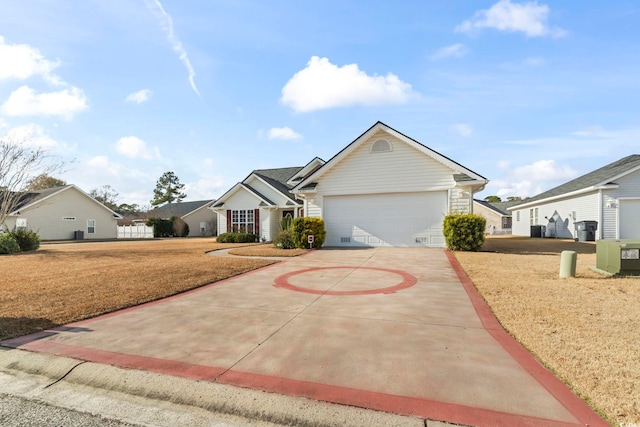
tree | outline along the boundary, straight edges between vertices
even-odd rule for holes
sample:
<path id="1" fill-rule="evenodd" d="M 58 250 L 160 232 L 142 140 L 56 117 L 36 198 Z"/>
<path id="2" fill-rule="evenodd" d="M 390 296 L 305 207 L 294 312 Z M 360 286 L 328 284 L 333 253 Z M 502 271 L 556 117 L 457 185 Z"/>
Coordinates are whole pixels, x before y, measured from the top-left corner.
<path id="1" fill-rule="evenodd" d="M 93 198 L 115 212 L 118 209 L 117 200 L 119 197 L 119 193 L 109 185 L 105 185 L 99 188 L 93 189 L 88 194 Z"/>
<path id="2" fill-rule="evenodd" d="M 178 177 L 171 170 L 163 174 L 158 180 L 155 188 L 153 192 L 154 197 L 150 204 L 155 207 L 166 203 L 181 202 L 187 195 L 181 191 L 184 189 L 184 184 L 181 184 Z"/>
<path id="3" fill-rule="evenodd" d="M 507 199 L 508 202 L 512 202 L 521 201 L 523 200 L 522 197 L 518 196 L 509 196 Z"/>
<path id="4" fill-rule="evenodd" d="M 42 173 L 32 178 L 27 181 L 26 191 L 35 191 L 64 186 L 68 184 L 65 181 L 57 178 L 52 177 L 45 173 Z"/>
<path id="5" fill-rule="evenodd" d="M 135 214 L 139 212 L 141 210 L 137 204 L 130 204 L 122 203 L 124 204 L 120 204 L 117 208 L 118 213 L 128 214 Z"/>
<path id="6" fill-rule="evenodd" d="M 502 200 L 499 196 L 493 195 L 491 195 L 484 198 L 484 201 L 491 203 L 497 202 L 501 202 Z"/>
<path id="7" fill-rule="evenodd" d="M 35 176 L 44 174 L 49 175 L 62 170 L 64 163 L 50 155 L 41 147 L 30 146 L 27 141 L 4 137 L 0 137 L 0 227 L 6 227 L 5 222 L 9 214 L 17 209 L 24 195 L 24 190 Z"/>

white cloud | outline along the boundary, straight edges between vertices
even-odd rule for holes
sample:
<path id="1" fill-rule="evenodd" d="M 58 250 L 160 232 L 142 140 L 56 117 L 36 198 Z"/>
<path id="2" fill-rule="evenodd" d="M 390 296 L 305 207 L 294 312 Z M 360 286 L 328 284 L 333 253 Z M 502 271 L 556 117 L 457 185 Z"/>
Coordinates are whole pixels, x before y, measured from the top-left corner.
<path id="1" fill-rule="evenodd" d="M 574 178 L 579 174 L 576 170 L 569 166 L 563 166 L 556 164 L 555 160 L 540 160 L 526 165 L 520 166 L 506 172 L 501 179 L 491 181 L 488 187 L 497 189 L 494 193 L 501 197 L 512 196 L 530 197 L 540 193 L 546 190 Z M 498 161 L 498 168 L 501 169 L 506 164 Z"/>
<path id="2" fill-rule="evenodd" d="M 452 128 L 455 132 L 461 136 L 465 137 L 469 137 L 473 135 L 474 132 L 472 127 L 470 125 L 463 123 L 457 123 L 452 126 Z"/>
<path id="3" fill-rule="evenodd" d="M 148 148 L 146 142 L 135 136 L 127 136 L 119 139 L 116 143 L 116 148 L 117 152 L 131 158 L 151 159 L 159 157 L 159 149 L 156 147 Z"/>
<path id="4" fill-rule="evenodd" d="M 22 126 L 15 127 L 8 130 L 6 137 L 8 140 L 25 146 L 42 148 L 47 150 L 59 147 L 60 145 L 58 142 L 45 133 L 44 129 L 39 124 L 30 124 Z"/>
<path id="5" fill-rule="evenodd" d="M 223 191 L 227 189 L 222 187 L 225 185 L 224 179 L 219 175 L 213 175 L 200 178 L 198 181 L 185 184 L 185 192 L 187 195 L 189 200 L 210 200 L 214 198 Z"/>
<path id="6" fill-rule="evenodd" d="M 288 140 L 292 140 L 301 139 L 302 135 L 294 131 L 288 127 L 283 127 L 281 128 L 273 128 L 269 130 L 268 135 L 268 139 L 273 140 L 273 139 Z"/>
<path id="7" fill-rule="evenodd" d="M 86 98 L 82 90 L 74 87 L 55 92 L 36 94 L 35 91 L 27 86 L 22 86 L 13 92 L 0 108 L 3 113 L 9 116 L 60 116 L 66 119 L 71 119 L 75 113 L 81 112 L 87 108 Z"/>
<path id="8" fill-rule="evenodd" d="M 165 10 L 159 0 L 145 0 L 148 9 L 156 11 L 157 16 L 159 17 L 160 25 L 165 32 L 168 40 L 174 50 L 178 55 L 180 60 L 186 68 L 188 72 L 188 77 L 190 85 L 194 92 L 200 97 L 200 94 L 194 79 L 196 74 L 190 61 L 188 55 L 181 42 L 175 34 L 173 27 L 173 18 Z"/>
<path id="9" fill-rule="evenodd" d="M 307 112 L 330 108 L 357 105 L 368 105 L 399 104 L 407 102 L 416 95 L 410 84 L 401 81 L 396 75 L 389 73 L 385 77 L 376 75 L 370 76 L 360 70 L 357 64 L 351 64 L 340 67 L 329 62 L 328 58 L 313 56 L 304 69 L 296 73 L 283 87 L 280 102 L 291 107 L 298 112 Z"/>
<path id="10" fill-rule="evenodd" d="M 549 6 L 542 4 L 539 5 L 536 1 L 523 3 L 513 3 L 509 0 L 500 0 L 488 9 L 476 12 L 473 18 L 465 21 L 454 29 L 456 32 L 471 33 L 484 28 L 492 28 L 500 31 L 513 32 L 522 32 L 528 37 L 540 37 L 544 36 L 561 37 L 565 35 L 567 31 L 557 28 L 550 28 L 547 24 L 547 20 L 549 12 Z"/>
<path id="11" fill-rule="evenodd" d="M 545 60 L 543 58 L 529 57 L 524 60 L 524 64 L 528 66 L 532 66 L 534 67 L 541 66 L 545 64 Z"/>
<path id="12" fill-rule="evenodd" d="M 468 49 L 465 45 L 461 44 L 454 44 L 452 45 L 443 47 L 436 51 L 431 57 L 432 60 L 439 60 L 449 58 L 459 58 L 464 56 L 468 53 Z"/>
<path id="13" fill-rule="evenodd" d="M 125 100 L 126 102 L 130 102 L 140 104 L 145 102 L 149 100 L 151 97 L 153 93 L 150 89 L 143 89 L 136 92 L 134 92 L 128 95 Z"/>
<path id="14" fill-rule="evenodd" d="M 9 44 L 5 43 L 4 38 L 0 36 L 0 66 L 0 80 L 13 79 L 25 80 L 35 75 L 40 75 L 47 81 L 54 84 L 60 84 L 61 82 L 59 78 L 52 73 L 60 65 L 59 61 L 49 61 L 36 49 L 26 44 Z"/>

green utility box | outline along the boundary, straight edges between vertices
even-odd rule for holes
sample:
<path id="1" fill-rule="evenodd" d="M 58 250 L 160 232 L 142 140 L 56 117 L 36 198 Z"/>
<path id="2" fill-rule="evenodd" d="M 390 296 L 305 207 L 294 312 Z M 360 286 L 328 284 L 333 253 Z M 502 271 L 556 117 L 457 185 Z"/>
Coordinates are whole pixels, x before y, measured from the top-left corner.
<path id="1" fill-rule="evenodd" d="M 596 267 L 601 270 L 617 275 L 626 276 L 640 276 L 640 240 L 634 239 L 627 239 L 623 240 L 597 240 L 596 247 L 597 254 Z"/>

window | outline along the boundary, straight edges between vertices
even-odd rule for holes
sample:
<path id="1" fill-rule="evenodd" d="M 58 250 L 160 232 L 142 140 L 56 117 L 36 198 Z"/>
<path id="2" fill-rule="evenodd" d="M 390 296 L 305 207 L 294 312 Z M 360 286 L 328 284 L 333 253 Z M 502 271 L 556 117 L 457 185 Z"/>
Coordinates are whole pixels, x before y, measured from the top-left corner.
<path id="1" fill-rule="evenodd" d="M 17 229 L 26 229 L 28 225 L 28 223 L 27 218 L 18 218 L 16 219 L 16 223 L 15 225 Z"/>
<path id="2" fill-rule="evenodd" d="M 87 234 L 95 234 L 95 231 L 96 221 L 92 219 L 88 219 L 90 220 L 87 220 Z"/>
<path id="3" fill-rule="evenodd" d="M 384 139 L 378 139 L 371 144 L 370 148 L 370 152 L 373 153 L 389 152 L 392 151 L 392 147 L 390 142 Z"/>
<path id="4" fill-rule="evenodd" d="M 233 210 L 231 216 L 231 232 L 254 233 L 254 210 Z"/>

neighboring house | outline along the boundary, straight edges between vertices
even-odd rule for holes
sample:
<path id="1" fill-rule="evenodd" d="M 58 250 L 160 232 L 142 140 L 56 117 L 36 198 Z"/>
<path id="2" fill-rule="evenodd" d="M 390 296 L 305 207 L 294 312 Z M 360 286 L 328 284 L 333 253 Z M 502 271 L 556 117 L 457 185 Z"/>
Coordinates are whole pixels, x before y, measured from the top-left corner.
<path id="1" fill-rule="evenodd" d="M 488 202 L 484 200 L 474 199 L 473 204 L 474 202 L 473 212 L 482 216 L 486 219 L 486 225 L 485 232 L 489 234 L 493 234 L 497 235 L 502 234 L 511 234 L 512 222 L 512 215 L 508 208 L 516 205 L 522 203 L 521 201 L 513 202 Z"/>
<path id="2" fill-rule="evenodd" d="M 280 223 L 283 217 L 289 216 L 293 218 L 303 215 L 302 202 L 296 199 L 290 191 L 293 186 L 324 163 L 322 159 L 316 157 L 304 167 L 295 167 L 253 170 L 243 181 L 236 184 L 216 201 L 211 208 L 218 215 L 217 220 L 218 234 L 229 232 L 244 232 L 257 234 L 262 241 L 271 241 L 275 233 L 280 230 Z"/>
<path id="3" fill-rule="evenodd" d="M 303 210 L 307 216 L 324 218 L 326 233 L 325 246 L 411 246 L 444 247 L 445 241 L 442 228 L 444 216 L 451 212 L 462 213 L 473 212 L 473 194 L 482 190 L 489 180 L 381 122 L 377 122 L 371 127 L 326 163 L 305 178 L 292 189 L 292 193 L 303 202 Z"/>
<path id="4" fill-rule="evenodd" d="M 630 155 L 587 174 L 533 197 L 510 209 L 513 216 L 513 235 L 531 235 L 533 226 L 544 226 L 546 237 L 577 238 L 576 223 L 583 221 L 597 221 L 596 239 L 617 239 L 640 238 L 640 155 Z"/>
<path id="5" fill-rule="evenodd" d="M 188 236 L 211 236 L 215 235 L 217 230 L 216 225 L 217 221 L 216 214 L 209 209 L 216 200 L 203 200 L 199 201 L 168 203 L 153 209 L 148 212 L 147 217 L 152 218 L 156 218 L 169 219 L 173 217 L 179 217 L 189 226 L 189 232 Z"/>
<path id="6" fill-rule="evenodd" d="M 23 193 L 17 207 L 9 214 L 5 224 L 8 229 L 23 227 L 33 230 L 39 234 L 41 240 L 64 240 L 77 238 L 92 239 L 115 239 L 117 235 L 117 221 L 121 216 L 96 200 L 74 185 L 65 186 Z"/>

